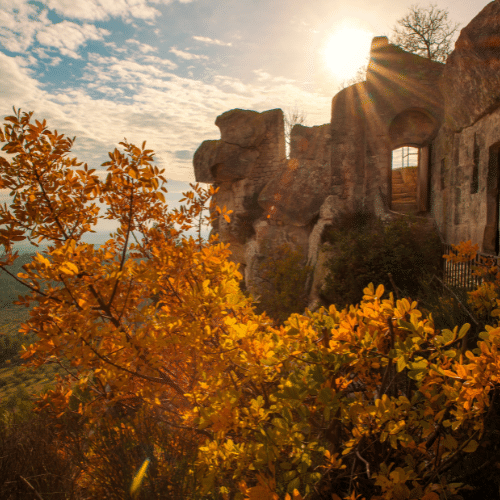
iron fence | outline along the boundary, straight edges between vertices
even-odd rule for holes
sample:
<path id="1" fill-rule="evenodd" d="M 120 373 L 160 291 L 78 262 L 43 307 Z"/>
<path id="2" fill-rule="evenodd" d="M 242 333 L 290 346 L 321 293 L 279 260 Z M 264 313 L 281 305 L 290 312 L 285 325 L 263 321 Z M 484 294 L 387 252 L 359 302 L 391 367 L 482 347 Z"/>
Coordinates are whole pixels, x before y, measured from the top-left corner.
<path id="1" fill-rule="evenodd" d="M 443 258 L 443 273 L 445 283 L 451 286 L 459 287 L 468 290 L 473 290 L 483 283 L 484 278 L 473 274 L 474 270 L 482 266 L 500 265 L 500 256 L 490 255 L 478 252 L 473 260 L 466 262 L 454 263 Z M 458 254 L 451 245 L 445 244 L 443 247 L 443 254 Z"/>

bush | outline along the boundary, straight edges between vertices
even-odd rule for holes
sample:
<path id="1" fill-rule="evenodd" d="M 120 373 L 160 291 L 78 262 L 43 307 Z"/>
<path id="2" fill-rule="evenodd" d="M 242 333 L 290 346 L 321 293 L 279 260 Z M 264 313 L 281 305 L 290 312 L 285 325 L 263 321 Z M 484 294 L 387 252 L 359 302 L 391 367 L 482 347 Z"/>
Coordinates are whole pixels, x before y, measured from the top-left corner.
<path id="1" fill-rule="evenodd" d="M 36 304 L 19 331 L 36 333 L 38 340 L 22 355 L 34 368 L 55 360 L 70 360 L 78 380 L 65 378 L 33 403 L 55 437 L 40 432 L 35 443 L 14 448 L 21 464 L 7 467 L 6 476 L 19 475 L 17 497 L 24 495 L 22 476 L 28 480 L 50 473 L 72 479 L 56 491 L 78 491 L 93 498 L 130 498 L 132 478 L 146 457 L 152 462 L 138 495 L 142 498 L 255 499 L 369 498 L 373 500 L 453 498 L 470 476 L 500 460 L 498 439 L 492 430 L 498 417 L 500 329 L 487 326 L 472 351 L 463 344 L 470 325 L 441 331 L 410 299 L 384 298 L 384 286 L 366 286 L 360 304 L 339 310 L 335 306 L 292 316 L 276 327 L 258 314 L 238 286 L 242 276 L 228 259 L 230 252 L 227 247 L 177 236 L 199 218 L 204 202 L 217 191 L 204 192 L 196 185 L 186 196 L 190 207 L 171 212 L 166 211 L 162 173 L 152 163 L 152 151 L 122 142 L 126 152 L 111 152 L 106 183 L 86 167 L 67 157 L 73 142 L 46 129 L 45 122 L 30 123 L 31 115 L 17 113 L 0 134 L 6 152 L 16 154 L 10 162 L 0 157 L 0 179 L 4 187 L 17 191 L 14 208 L 0 207 L 0 215 L 6 228 L 0 228 L 0 244 L 7 248 L 0 267 L 9 267 L 15 260 L 11 244 L 29 237 L 49 240 L 53 245 L 26 266 L 20 280 L 30 285 L 32 294 L 19 302 Z M 410 292 L 428 259 L 428 242 L 400 223 L 385 226 L 364 216 L 354 219 L 357 238 L 336 234 L 339 254 L 347 271 L 362 280 L 392 272 L 398 287 Z M 294 255 L 276 260 L 273 282 L 285 307 L 299 307 L 289 296 L 306 281 Z M 121 224 L 100 249 L 81 242 L 81 237 L 99 220 L 97 201 L 103 199 L 107 206 L 106 217 Z M 45 470 L 34 468 L 32 458 L 24 459 L 23 446 L 39 451 L 38 461 Z M 55 490 L 37 482 L 33 487 L 48 495 Z M 226 218 L 231 211 L 211 206 Z M 358 300 L 339 294 L 342 303 Z M 56 464 L 59 455 L 70 467 Z M 128 247 L 136 232 L 142 237 Z M 82 471 L 75 485 L 75 468 Z"/>
<path id="2" fill-rule="evenodd" d="M 11 419 L 8 426 L 0 425 L 0 498 L 7 500 L 21 498 L 28 500 L 37 500 L 41 498 L 49 498 L 55 500 L 71 500 L 76 498 L 74 494 L 75 468 L 59 445 L 57 438 L 49 422 L 37 416 L 31 415 L 29 419 L 25 413 L 21 419 L 16 415 Z"/>
<path id="3" fill-rule="evenodd" d="M 396 220 L 385 224 L 376 216 L 363 212 L 343 215 L 325 234 L 323 240 L 332 246 L 333 257 L 327 262 L 328 271 L 322 291 L 322 298 L 331 304 L 341 307 L 359 302 L 363 295 L 363 289 L 370 282 L 383 284 L 385 288 L 406 296 L 418 297 L 422 289 L 421 278 L 429 274 L 440 272 L 442 251 L 439 236 L 433 232 L 432 236 L 422 223 L 411 220 Z"/>
<path id="4" fill-rule="evenodd" d="M 278 324 L 283 323 L 292 313 L 302 313 L 308 304 L 308 279 L 313 270 L 310 266 L 305 265 L 303 253 L 299 250 L 294 250 L 287 244 L 283 244 L 273 251 L 267 250 L 268 256 L 259 264 L 258 271 L 259 279 L 258 284 L 259 302 L 256 308 L 257 313 L 265 312 Z"/>

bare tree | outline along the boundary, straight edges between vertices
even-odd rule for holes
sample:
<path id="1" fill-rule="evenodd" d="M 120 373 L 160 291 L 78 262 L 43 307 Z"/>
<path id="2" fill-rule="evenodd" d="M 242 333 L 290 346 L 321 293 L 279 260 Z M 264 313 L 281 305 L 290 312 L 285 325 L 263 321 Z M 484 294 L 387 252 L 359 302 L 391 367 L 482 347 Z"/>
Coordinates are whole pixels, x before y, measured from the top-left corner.
<path id="1" fill-rule="evenodd" d="M 424 8 L 417 5 L 412 5 L 408 14 L 397 21 L 397 25 L 393 29 L 393 35 L 390 42 L 397 45 L 406 51 L 440 62 L 445 62 L 452 49 L 452 44 L 453 38 L 460 24 L 452 24 L 448 19 L 448 11 L 444 9 L 438 9 L 436 5 L 431 4 L 428 8 Z"/>
<path id="2" fill-rule="evenodd" d="M 290 150 L 290 142 L 291 132 L 294 125 L 298 124 L 305 125 L 306 115 L 303 111 L 299 111 L 298 107 L 295 105 L 294 109 L 286 111 L 284 115 L 284 121 L 285 131 L 284 129 L 287 153 L 287 157 Z"/>

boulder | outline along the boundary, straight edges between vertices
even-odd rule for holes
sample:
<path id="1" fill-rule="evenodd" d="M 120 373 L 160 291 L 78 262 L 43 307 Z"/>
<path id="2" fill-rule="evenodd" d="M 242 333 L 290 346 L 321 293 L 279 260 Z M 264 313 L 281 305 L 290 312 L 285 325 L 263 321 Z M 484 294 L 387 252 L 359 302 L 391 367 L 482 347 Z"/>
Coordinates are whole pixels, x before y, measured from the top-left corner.
<path id="1" fill-rule="evenodd" d="M 449 126 L 456 132 L 460 131 L 473 124 L 484 115 L 492 111 L 500 105 L 500 1 L 492 1 L 462 30 L 455 45 L 455 49 L 448 58 L 440 83 L 445 102 L 445 109 Z"/>
<path id="2" fill-rule="evenodd" d="M 194 155 L 193 162 L 195 177 L 196 182 L 211 183 L 215 182 L 211 168 L 216 162 L 217 152 L 220 144 L 220 140 L 206 140 L 199 146 Z"/>
<path id="3" fill-rule="evenodd" d="M 331 146 L 330 124 L 325 124 L 320 126 L 308 127 L 300 124 L 296 124 L 291 131 L 290 142 L 290 157 L 302 160 L 314 160 L 320 163 L 330 162 Z"/>
<path id="4" fill-rule="evenodd" d="M 331 177 L 330 161 L 331 151 L 331 145 L 330 124 L 313 127 L 306 127 L 302 125 L 294 125 L 290 140 L 291 145 L 290 152 L 291 158 L 282 169 L 276 173 L 264 187 L 259 196 L 259 204 L 266 212 L 274 214 L 274 218 L 281 220 L 285 224 L 295 226 L 306 226 L 318 213 L 322 203 L 329 193 Z"/>
<path id="5" fill-rule="evenodd" d="M 215 159 L 215 163 L 211 167 L 211 172 L 216 182 L 232 181 L 246 178 L 250 176 L 260 154 L 257 149 L 249 148 L 244 148 L 238 145 L 228 143 L 221 140 L 218 144 Z"/>
<path id="6" fill-rule="evenodd" d="M 195 173 L 195 178 L 197 182 L 215 183 L 244 179 L 250 175 L 260 154 L 258 150 L 253 148 L 244 148 L 234 144 L 230 144 L 220 140 L 212 140 L 203 142 L 194 154 L 193 162 Z"/>
<path id="7" fill-rule="evenodd" d="M 245 148 L 258 146 L 264 138 L 267 130 L 267 126 L 268 116 L 264 113 L 260 113 L 252 110 L 234 109 L 224 113 L 217 117 L 215 124 L 219 127 L 221 134 L 221 140 L 227 143 L 239 146 Z"/>
<path id="8" fill-rule="evenodd" d="M 258 201 L 260 206 L 267 212 L 276 213 L 275 218 L 281 220 L 284 224 L 292 226 L 307 226 L 318 214 L 321 206 L 329 191 L 331 180 L 329 161 L 319 162 L 315 160 L 304 160 L 291 159 L 282 171 L 278 173 L 268 182 L 260 193 Z"/>

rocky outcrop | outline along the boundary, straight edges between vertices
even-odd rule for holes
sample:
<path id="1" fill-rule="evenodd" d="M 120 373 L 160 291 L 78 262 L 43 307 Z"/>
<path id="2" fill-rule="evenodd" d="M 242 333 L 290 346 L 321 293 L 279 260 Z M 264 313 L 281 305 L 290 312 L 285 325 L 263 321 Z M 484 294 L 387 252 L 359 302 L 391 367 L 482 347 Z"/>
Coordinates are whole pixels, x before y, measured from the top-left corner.
<path id="1" fill-rule="evenodd" d="M 212 183 L 220 188 L 214 199 L 218 205 L 233 210 L 229 223 L 221 216 L 214 222 L 213 231 L 219 234 L 221 241 L 231 244 L 232 260 L 246 266 L 245 246 L 255 233 L 253 223 L 264 214 L 264 209 L 258 204 L 258 196 L 267 182 L 279 171 L 283 169 L 286 161 L 284 135 L 283 112 L 277 109 L 260 113 L 249 110 L 235 109 L 218 116 L 215 123 L 220 129 L 221 139 L 216 141 L 204 141 L 195 153 L 193 161 L 196 181 Z"/>
<path id="2" fill-rule="evenodd" d="M 456 132 L 461 130 L 473 124 L 481 117 L 500 106 L 500 1 L 493 1 L 486 6 L 461 32 L 452 54 L 448 57 L 441 84 L 444 97 L 448 124 Z"/>
<path id="3" fill-rule="evenodd" d="M 248 288 L 259 281 L 259 266 L 269 254 L 284 243 L 302 251 L 305 263 L 313 266 L 311 304 L 318 303 L 320 286 L 325 274 L 326 253 L 322 252 L 322 234 L 328 226 L 334 227 L 341 213 L 361 210 L 375 214 L 384 220 L 416 214 L 434 219 L 446 242 L 455 243 L 472 238 L 479 242 L 483 238 L 483 249 L 500 247 L 498 212 L 500 185 L 500 0 L 488 4 L 462 32 L 446 65 L 409 53 L 389 43 L 386 37 L 373 38 L 366 80 L 341 90 L 332 100 L 331 123 L 313 127 L 294 125 L 291 135 L 290 159 L 286 158 L 282 110 L 276 109 L 264 112 L 235 109 L 218 116 L 215 123 L 220 128 L 221 140 L 202 142 L 193 159 L 196 181 L 212 183 L 219 188 L 214 202 L 233 211 L 230 224 L 221 216 L 215 221 L 213 229 L 224 243 L 231 243 L 232 261 L 239 262 Z M 392 173 L 392 151 L 403 146 L 419 148 L 418 167 Z M 488 229 L 489 243 L 480 235 Z"/>
<path id="4" fill-rule="evenodd" d="M 260 206 L 265 210 L 273 210 L 274 218 L 281 221 L 286 225 L 295 226 L 306 226 L 318 215 L 320 207 L 329 193 L 331 176 L 330 168 L 331 138 L 329 125 L 310 127 L 295 124 L 291 136 L 291 159 L 286 163 L 286 167 L 280 171 L 269 181 L 261 192 L 258 199 Z"/>

